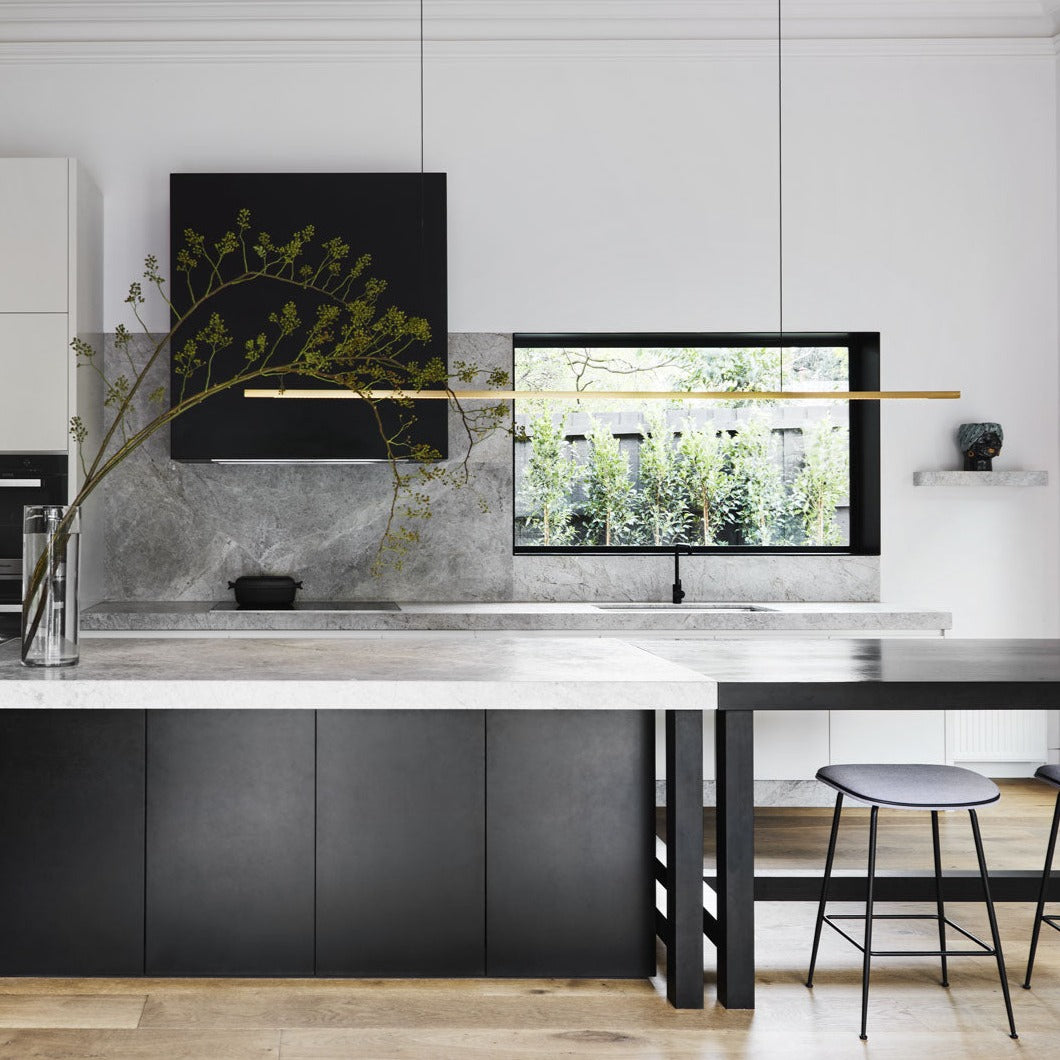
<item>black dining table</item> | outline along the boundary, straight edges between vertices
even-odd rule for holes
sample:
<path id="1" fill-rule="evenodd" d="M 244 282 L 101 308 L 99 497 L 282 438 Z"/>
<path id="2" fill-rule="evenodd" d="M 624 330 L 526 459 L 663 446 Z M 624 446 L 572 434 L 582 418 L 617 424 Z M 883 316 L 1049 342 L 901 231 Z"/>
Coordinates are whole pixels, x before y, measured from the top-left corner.
<path id="1" fill-rule="evenodd" d="M 703 875 L 702 754 L 703 711 L 666 711 L 667 797 L 666 852 L 656 871 L 666 887 L 667 910 L 659 916 L 659 933 L 667 947 L 667 993 L 675 1007 L 703 1006 L 703 933 L 717 947 L 717 997 L 726 1008 L 751 1009 L 755 1005 L 754 901 L 818 901 L 820 877 L 771 873 L 756 876 L 754 863 L 753 718 L 757 710 L 1019 710 L 1060 708 L 1060 639 L 855 639 L 654 640 L 637 642 L 645 650 L 709 676 L 719 683 L 715 716 L 717 867 L 715 877 Z M 1041 868 L 990 872 L 994 901 L 1036 901 Z M 876 896 L 882 900 L 934 900 L 933 875 L 911 872 L 880 878 Z M 982 900 L 977 873 L 946 872 L 943 893 L 947 900 Z M 836 900 L 865 900 L 866 876 L 835 877 L 832 893 Z M 704 881 L 717 892 L 717 914 L 703 910 Z M 1054 881 L 1049 899 L 1060 900 L 1060 882 Z M 918 749 L 910 746 L 909 761 L 918 760 Z"/>

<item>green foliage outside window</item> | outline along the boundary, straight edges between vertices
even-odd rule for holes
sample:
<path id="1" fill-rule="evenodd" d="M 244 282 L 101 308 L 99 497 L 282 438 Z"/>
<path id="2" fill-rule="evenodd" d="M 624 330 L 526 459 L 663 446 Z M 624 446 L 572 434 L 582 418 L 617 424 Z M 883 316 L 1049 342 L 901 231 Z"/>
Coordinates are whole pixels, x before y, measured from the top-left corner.
<path id="1" fill-rule="evenodd" d="M 679 388 L 687 390 L 728 391 L 773 391 L 781 389 L 780 359 L 776 349 L 757 347 L 738 347 L 719 351 L 709 358 L 703 358 L 700 349 L 681 350 L 680 364 L 683 370 Z M 734 397 L 728 405 L 735 407 L 775 403 Z"/>
<path id="2" fill-rule="evenodd" d="M 735 436 L 730 444 L 730 464 L 732 468 L 735 520 L 741 527 L 746 544 L 768 546 L 778 543 L 778 519 L 783 509 L 784 494 L 780 468 L 776 460 L 774 434 L 764 416 L 756 415 Z"/>
<path id="3" fill-rule="evenodd" d="M 845 390 L 848 378 L 848 350 L 843 347 L 786 347 L 783 352 L 768 347 L 634 348 L 518 348 L 516 359 L 517 387 L 525 389 L 614 392 L 604 400 L 573 399 L 536 402 L 520 410 L 526 431 L 517 445 L 527 445 L 516 481 L 517 545 L 592 547 L 692 545 L 775 547 L 824 547 L 845 545 L 848 533 L 840 514 L 849 494 L 849 437 L 845 406 L 822 399 L 812 406 L 740 397 L 740 390 Z M 620 391 L 732 391 L 732 398 L 708 402 L 624 398 Z"/>
<path id="4" fill-rule="evenodd" d="M 695 518 L 696 532 L 688 537 L 688 542 L 706 545 L 717 545 L 717 534 L 731 516 L 734 483 L 728 467 L 729 455 L 728 437 L 723 441 L 715 430 L 698 428 L 686 420 L 678 444 L 678 466 L 688 505 Z"/>
<path id="5" fill-rule="evenodd" d="M 658 546 L 683 538 L 686 525 L 689 521 L 684 502 L 681 469 L 672 431 L 666 426 L 662 413 L 655 409 L 646 419 L 646 433 L 639 447 L 640 470 L 640 487 L 636 507 L 642 526 L 651 534 L 652 544 Z"/>
<path id="6" fill-rule="evenodd" d="M 843 498 L 849 476 L 849 446 L 846 432 L 835 429 L 829 421 L 821 421 L 804 431 L 805 448 L 802 468 L 793 485 L 793 500 L 802 522 L 803 530 L 808 544 L 823 546 L 840 544 L 842 539 L 841 531 L 835 519 L 836 508 Z"/>
<path id="7" fill-rule="evenodd" d="M 603 423 L 597 421 L 593 424 L 589 437 L 590 460 L 586 473 L 586 517 L 593 539 L 605 546 L 626 544 L 626 533 L 633 516 L 634 484 L 631 478 L 628 457 L 621 450 L 619 441 Z"/>
<path id="8" fill-rule="evenodd" d="M 573 510 L 572 489 L 580 477 L 580 470 L 574 462 L 572 447 L 564 438 L 564 417 L 557 424 L 548 410 L 543 408 L 531 422 L 528 430 L 530 453 L 523 482 L 525 500 L 532 514 L 527 519 L 527 527 L 540 530 L 542 546 L 556 546 L 570 544 L 573 538 L 573 528 L 570 521 Z"/>

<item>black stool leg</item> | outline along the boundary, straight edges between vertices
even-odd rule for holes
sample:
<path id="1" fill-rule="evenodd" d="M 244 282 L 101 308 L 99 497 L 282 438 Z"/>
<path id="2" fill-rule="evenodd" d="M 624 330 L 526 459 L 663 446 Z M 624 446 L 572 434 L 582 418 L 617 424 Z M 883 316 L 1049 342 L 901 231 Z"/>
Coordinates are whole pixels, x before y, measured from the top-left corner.
<path id="1" fill-rule="evenodd" d="M 932 810 L 931 814 L 937 908 L 940 950 L 944 952 L 941 957 L 942 987 L 948 987 L 947 959 L 945 955 L 946 941 L 943 898 L 942 891 L 940 841 L 939 834 L 938 811 Z"/>
<path id="2" fill-rule="evenodd" d="M 1018 1038 L 1015 1028 L 1010 995 L 995 913 L 990 892 L 986 862 L 976 813 L 975 809 L 969 809 L 972 830 L 983 887 L 984 895 L 998 969 L 1010 1030 L 1010 1037 L 1014 1039 Z"/>
<path id="3" fill-rule="evenodd" d="M 874 886 L 877 834 L 878 806 L 874 805 L 871 808 L 868 861 L 867 891 L 863 964 L 862 1005 L 860 1040 L 867 1040 L 867 1012 L 871 957 Z"/>
<path id="4" fill-rule="evenodd" d="M 1049 837 L 1038 902 L 1036 910 L 1025 980 L 1023 985 L 1024 989 L 1030 989 L 1031 977 L 1044 911 L 1048 884 L 1050 877 L 1058 829 L 1060 822 L 1060 794 L 1058 794 Z"/>
<path id="5" fill-rule="evenodd" d="M 815 967 L 827 901 L 837 838 L 839 828 L 843 796 L 841 792 L 837 794 L 825 866 L 821 897 L 816 921 L 814 937 L 806 986 L 812 988 Z"/>

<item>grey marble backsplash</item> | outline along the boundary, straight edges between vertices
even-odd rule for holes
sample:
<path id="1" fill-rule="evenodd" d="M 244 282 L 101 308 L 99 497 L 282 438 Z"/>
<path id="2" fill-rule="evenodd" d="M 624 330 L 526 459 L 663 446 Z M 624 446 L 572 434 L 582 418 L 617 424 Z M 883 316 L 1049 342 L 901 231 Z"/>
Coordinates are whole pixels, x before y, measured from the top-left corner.
<path id="1" fill-rule="evenodd" d="M 513 467 L 510 438 L 499 433 L 476 448 L 470 461 L 471 481 L 464 489 L 437 488 L 432 498 L 433 517 L 420 526 L 422 540 L 405 558 L 403 569 L 372 575 L 372 562 L 388 516 L 390 474 L 387 465 L 230 465 L 173 463 L 168 456 L 168 434 L 160 431 L 116 470 L 101 488 L 105 538 L 105 597 L 114 600 L 214 600 L 228 598 L 227 581 L 248 573 L 289 573 L 303 580 L 306 599 L 480 600 L 664 600 L 669 597 L 673 566 L 662 556 L 514 556 L 512 552 Z M 682 578 L 689 600 L 868 601 L 879 600 L 879 560 L 872 556 L 693 556 L 682 563 Z M 511 369 L 510 334 L 452 334 L 449 341 L 450 359 Z M 451 453 L 462 452 L 458 416 L 450 419 Z M 166 382 L 169 373 L 163 367 L 146 391 Z M 104 363 L 113 366 L 116 352 L 108 340 Z"/>

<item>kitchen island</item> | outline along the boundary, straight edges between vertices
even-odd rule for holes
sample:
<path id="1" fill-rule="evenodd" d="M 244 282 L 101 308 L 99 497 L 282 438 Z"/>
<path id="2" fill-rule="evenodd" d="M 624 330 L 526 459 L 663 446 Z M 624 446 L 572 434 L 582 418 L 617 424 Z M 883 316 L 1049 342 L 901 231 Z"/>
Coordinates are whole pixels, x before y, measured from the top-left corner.
<path id="1" fill-rule="evenodd" d="M 718 946 L 718 998 L 725 1007 L 754 1007 L 754 900 L 812 900 L 813 879 L 755 877 L 752 778 L 755 711 L 1046 710 L 1060 705 L 1060 641 L 860 639 L 723 642 L 514 634 L 429 636 L 406 633 L 324 639 L 100 639 L 88 643 L 77 668 L 44 672 L 21 668 L 15 643 L 0 650 L 0 820 L 8 869 L 0 876 L 0 974 L 646 977 L 653 972 L 656 934 L 667 944 L 667 996 L 679 1008 L 703 1005 L 703 932 Z M 703 910 L 702 742 L 704 710 L 714 722 L 718 785 L 717 915 Z M 664 862 L 656 856 L 652 802 L 654 711 L 666 712 L 667 817 Z M 1032 901 L 1040 868 L 992 874 L 995 901 Z M 885 881 L 889 898 L 924 901 L 926 876 L 917 872 Z M 944 875 L 948 900 L 979 900 L 962 873 Z M 846 901 L 863 896 L 865 879 L 847 876 L 836 885 Z M 666 886 L 666 909 L 655 913 L 655 876 Z"/>
<path id="2" fill-rule="evenodd" d="M 668 949 L 668 993 L 676 1004 L 702 1005 L 701 760 L 702 716 L 716 703 L 712 679 L 616 639 L 514 635 L 438 639 L 407 633 L 343 639 L 96 639 L 85 644 L 79 666 L 46 671 L 23 668 L 14 642 L 0 646 L 0 817 L 7 868 L 0 876 L 0 975 L 535 976 L 645 977 L 655 972 L 654 711 L 667 711 L 673 797 L 669 906 L 679 926 Z"/>

